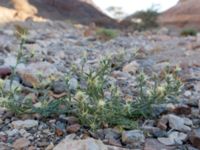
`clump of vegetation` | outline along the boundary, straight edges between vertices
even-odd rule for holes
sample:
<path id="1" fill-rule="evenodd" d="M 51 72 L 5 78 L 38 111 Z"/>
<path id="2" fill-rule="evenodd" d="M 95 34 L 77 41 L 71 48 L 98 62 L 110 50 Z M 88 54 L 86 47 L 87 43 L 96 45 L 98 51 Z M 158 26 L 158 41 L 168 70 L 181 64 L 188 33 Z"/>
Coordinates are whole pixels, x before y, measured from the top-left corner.
<path id="1" fill-rule="evenodd" d="M 155 76 L 151 78 L 146 76 L 144 73 L 139 73 L 141 74 L 137 77 L 138 87 L 138 97 L 136 98 L 136 102 L 133 102 L 132 105 L 132 115 L 135 116 L 147 118 L 153 115 L 152 112 L 152 106 L 155 104 L 161 104 L 171 100 L 175 100 L 176 97 L 180 94 L 180 90 L 182 86 L 182 84 L 180 80 L 177 75 L 177 73 L 175 70 L 173 73 L 169 73 L 168 69 L 167 69 L 164 74 L 163 79 L 159 78 L 157 75 L 153 75 Z"/>
<path id="2" fill-rule="evenodd" d="M 181 36 L 196 36 L 197 35 L 197 31 L 194 29 L 183 29 L 185 30 L 181 31 Z"/>
<path id="3" fill-rule="evenodd" d="M 100 40 L 102 40 L 106 41 L 114 38 L 116 38 L 119 34 L 119 32 L 117 30 L 105 28 L 99 28 L 98 30 L 97 28 L 96 35 Z"/>
<path id="4" fill-rule="evenodd" d="M 134 14 L 126 19 L 127 20 L 132 20 L 130 21 L 134 23 L 134 27 L 135 29 L 140 31 L 149 29 L 158 27 L 157 18 L 159 16 L 159 12 L 158 14 L 157 10 L 153 9 L 149 9 L 145 11 L 139 11 Z"/>
<path id="5" fill-rule="evenodd" d="M 65 113 L 69 115 L 73 115 L 77 117 L 81 124 L 94 130 L 103 127 L 117 126 L 123 128 L 130 129 L 135 128 L 138 126 L 137 122 L 139 118 L 146 118 L 152 116 L 151 112 L 153 104 L 157 104 L 164 103 L 169 100 L 177 96 L 179 92 L 181 86 L 181 82 L 177 77 L 175 72 L 171 74 L 167 71 L 162 79 L 155 75 L 153 78 L 148 77 L 143 73 L 139 74 L 137 82 L 138 82 L 137 90 L 138 88 L 138 96 L 135 100 L 129 101 L 124 100 L 120 94 L 120 89 L 113 83 L 108 82 L 109 78 L 112 68 L 112 64 L 110 59 L 105 59 L 101 61 L 99 67 L 95 68 L 90 68 L 90 71 L 86 73 L 83 69 L 87 58 L 83 58 L 82 69 L 78 72 L 73 72 L 64 79 L 62 80 L 65 82 L 67 89 L 66 88 L 67 94 L 57 99 L 52 99 L 52 97 L 49 97 L 49 88 L 39 89 L 34 88 L 33 91 L 40 94 L 39 102 L 35 105 L 30 99 L 23 99 L 19 96 L 22 91 L 15 89 L 5 93 L 3 86 L 4 82 L 0 79 L 0 105 L 5 107 L 16 114 L 31 113 L 38 113 L 46 117 Z M 69 80 L 71 75 L 76 74 L 77 77 L 80 84 L 78 88 L 75 91 L 71 91 L 69 87 Z M 22 54 L 19 55 L 19 61 L 23 58 Z M 11 81 L 15 80 L 11 76 Z"/>

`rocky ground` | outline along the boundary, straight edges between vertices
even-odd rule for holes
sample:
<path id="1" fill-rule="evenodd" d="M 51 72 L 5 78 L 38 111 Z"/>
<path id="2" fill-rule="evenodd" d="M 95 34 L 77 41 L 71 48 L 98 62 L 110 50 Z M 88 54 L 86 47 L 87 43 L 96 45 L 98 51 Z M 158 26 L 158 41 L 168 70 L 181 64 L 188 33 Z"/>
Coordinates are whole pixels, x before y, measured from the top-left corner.
<path id="1" fill-rule="evenodd" d="M 97 130 L 95 133 L 82 127 L 76 118 L 72 116 L 61 115 L 57 117 L 42 118 L 39 114 L 29 115 L 25 114 L 17 116 L 4 108 L 0 108 L 0 150 L 22 149 L 35 150 L 51 149 L 58 150 L 67 149 L 72 150 L 93 149 L 91 150 L 134 149 L 156 150 L 165 149 L 169 150 L 176 149 L 184 150 L 187 149 L 191 150 L 200 149 L 200 105 L 200 42 L 200 37 L 181 37 L 172 35 L 167 29 L 161 29 L 154 31 L 148 31 L 140 33 L 136 32 L 130 33 L 122 33 L 117 37 L 108 41 L 99 40 L 93 33 L 90 28 L 79 25 L 75 25 L 64 22 L 59 22 L 35 23 L 31 22 L 21 23 L 21 25 L 28 28 L 27 42 L 23 45 L 25 52 L 25 61 L 20 63 L 16 69 L 18 73 L 12 84 L 13 88 L 18 87 L 22 88 L 24 92 L 23 99 L 28 97 L 32 99 L 34 106 L 38 104 L 37 96 L 33 91 L 35 86 L 43 82 L 35 76 L 39 74 L 45 79 L 49 78 L 53 75 L 57 77 L 61 77 L 70 73 L 70 68 L 73 64 L 80 65 L 86 51 L 87 53 L 87 61 L 84 70 L 96 66 L 100 59 L 106 56 L 120 56 L 113 60 L 113 65 L 119 66 L 112 71 L 112 78 L 118 82 L 120 87 L 122 96 L 130 99 L 134 99 L 134 93 L 135 75 L 141 70 L 150 75 L 154 72 L 160 73 L 166 66 L 174 67 L 178 65 L 181 69 L 180 76 L 184 84 L 182 94 L 176 104 L 169 103 L 158 105 L 153 113 L 157 115 L 156 119 L 143 120 L 139 128 L 122 132 L 115 128 L 106 128 Z M 0 27 L 0 75 L 1 79 L 4 83 L 4 91 L 10 91 L 8 78 L 11 73 L 11 67 L 15 66 L 20 42 L 15 35 L 14 23 Z M 61 96 L 65 91 L 65 87 L 60 81 L 54 84 L 49 96 L 56 98 Z M 76 86 L 76 76 L 72 80 L 74 86 Z M 32 58 L 29 54 L 34 54 Z"/>

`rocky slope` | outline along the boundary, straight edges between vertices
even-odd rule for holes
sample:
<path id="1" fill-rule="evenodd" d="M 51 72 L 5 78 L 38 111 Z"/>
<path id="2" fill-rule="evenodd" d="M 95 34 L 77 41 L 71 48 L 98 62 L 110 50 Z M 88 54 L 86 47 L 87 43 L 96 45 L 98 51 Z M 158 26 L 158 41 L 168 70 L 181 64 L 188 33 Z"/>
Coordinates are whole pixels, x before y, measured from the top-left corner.
<path id="1" fill-rule="evenodd" d="M 26 0 L 24 5 L 20 0 L 19 1 L 15 0 L 14 2 L 20 4 L 16 5 L 15 4 L 17 11 L 13 17 L 14 18 L 23 20 L 32 17 L 32 19 L 37 11 L 37 16 L 40 17 L 47 19 L 56 20 L 70 20 L 75 21 L 82 24 L 89 24 L 93 22 L 100 26 L 109 26 L 111 27 L 116 26 L 117 23 L 112 19 L 107 16 L 94 4 L 92 0 L 29 0 L 30 5 L 28 5 Z M 13 8 L 11 2 L 6 0 L 2 0 L 0 3 L 0 6 L 8 7 L 9 8 Z M 1 9 L 1 12 L 4 12 L 5 9 Z M 12 12 L 10 9 L 11 13 L 10 15 L 14 14 L 13 13 L 13 9 Z M 29 13 L 31 8 L 32 11 L 33 9 L 32 13 Z M 3 17 L 1 18 L 5 18 L 7 16 Z M 8 10 L 5 11 L 8 13 Z"/>
<path id="2" fill-rule="evenodd" d="M 161 25 L 172 25 L 180 27 L 191 27 L 199 29 L 200 21 L 200 14 L 199 16 L 200 10 L 200 2 L 197 0 L 180 0 L 175 6 L 166 11 L 159 17 L 159 21 Z"/>
<path id="3" fill-rule="evenodd" d="M 135 149 L 156 150 L 165 149 L 169 150 L 186 149 L 191 149 L 195 150 L 200 148 L 200 120 L 199 116 L 200 110 L 199 102 L 200 94 L 200 58 L 199 60 L 200 48 L 199 37 L 187 37 L 169 36 L 166 29 L 159 30 L 153 33 L 148 31 L 140 33 L 136 32 L 127 34 L 122 33 L 117 37 L 108 41 L 102 41 L 97 38 L 95 34 L 85 34 L 89 30 L 95 30 L 90 27 L 68 24 L 65 22 L 55 22 L 49 21 L 45 23 L 36 23 L 29 21 L 21 24 L 21 26 L 27 27 L 29 32 L 26 43 L 23 45 L 26 59 L 17 66 L 18 76 L 14 79 L 13 88 L 20 87 L 23 89 L 21 100 L 31 99 L 35 106 L 39 104 L 37 99 L 40 95 L 34 90 L 34 85 L 37 85 L 40 78 L 37 74 L 44 76 L 44 81 L 53 76 L 63 76 L 70 73 L 70 68 L 73 64 L 80 65 L 83 57 L 86 51 L 88 58 L 86 62 L 85 71 L 96 66 L 101 58 L 114 55 L 121 56 L 113 60 L 113 64 L 119 64 L 119 68 L 114 68 L 110 77 L 110 82 L 114 80 L 119 87 L 121 95 L 126 100 L 134 100 L 135 94 L 136 74 L 141 70 L 150 75 L 154 72 L 160 73 L 167 66 L 173 67 L 179 65 L 181 69 L 180 76 L 184 83 L 183 91 L 177 102 L 164 104 L 155 106 L 155 110 L 152 113 L 157 116 L 151 119 L 141 120 L 139 128 L 130 130 L 121 130 L 118 128 L 102 128 L 95 132 L 79 124 L 77 118 L 63 114 L 57 117 L 42 118 L 40 114 L 26 115 L 17 116 L 4 108 L 0 108 L 0 148 L 4 150 L 17 149 L 62 150 L 60 149 L 79 150 L 99 149 L 106 150 L 118 150 Z M 0 77 L 4 84 L 4 90 L 9 92 L 9 78 L 12 73 L 10 67 L 15 66 L 20 42 L 16 36 L 16 32 L 13 24 L 9 24 L 0 28 Z M 51 99 L 55 99 L 61 96 L 66 89 L 62 82 L 53 85 L 53 89 L 48 89 L 48 95 Z M 28 55 L 33 53 L 32 58 Z"/>

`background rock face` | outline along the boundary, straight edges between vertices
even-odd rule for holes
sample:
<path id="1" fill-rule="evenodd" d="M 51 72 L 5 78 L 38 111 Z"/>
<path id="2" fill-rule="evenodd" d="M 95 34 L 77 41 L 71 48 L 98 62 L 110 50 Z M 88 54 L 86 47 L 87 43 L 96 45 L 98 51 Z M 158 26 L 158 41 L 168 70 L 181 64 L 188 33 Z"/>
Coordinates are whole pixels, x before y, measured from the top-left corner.
<path id="1" fill-rule="evenodd" d="M 159 18 L 159 23 L 162 25 L 174 25 L 180 27 L 186 27 L 199 28 L 200 22 L 200 1 L 198 0 L 180 0 L 176 5 L 163 13 Z"/>
<path id="2" fill-rule="evenodd" d="M 29 16 L 23 15 L 23 19 L 30 17 L 37 13 L 37 15 L 46 18 L 54 20 L 66 20 L 70 19 L 78 22 L 84 24 L 88 24 L 92 22 L 96 23 L 97 25 L 104 26 L 113 26 L 117 23 L 115 21 L 107 16 L 96 6 L 95 5 L 92 0 L 29 0 L 30 5 L 29 3 L 28 5 L 27 0 L 12 0 L 10 1 L 6 0 L 1 0 L 0 2 L 0 6 L 8 7 L 9 8 L 13 8 L 13 6 L 10 2 L 12 1 L 15 7 L 16 11 L 17 10 L 16 14 L 20 12 L 20 18 L 22 13 L 29 14 Z M 24 5 L 21 4 L 23 3 Z"/>

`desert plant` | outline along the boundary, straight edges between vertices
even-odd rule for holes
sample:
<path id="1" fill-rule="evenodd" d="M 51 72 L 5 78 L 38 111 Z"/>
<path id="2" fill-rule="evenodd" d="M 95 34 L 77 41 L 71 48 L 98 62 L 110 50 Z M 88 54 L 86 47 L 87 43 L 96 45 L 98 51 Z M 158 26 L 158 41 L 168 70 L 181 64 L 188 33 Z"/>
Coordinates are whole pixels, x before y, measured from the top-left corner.
<path id="1" fill-rule="evenodd" d="M 74 111 L 76 116 L 77 116 L 82 124 L 87 126 L 93 129 L 96 129 L 104 125 L 113 126 L 119 126 L 123 128 L 133 128 L 137 127 L 137 118 L 145 118 L 152 117 L 152 110 L 153 104 L 160 104 L 165 103 L 169 100 L 173 100 L 178 95 L 180 91 L 181 83 L 177 76 L 176 72 L 172 73 L 168 71 L 165 72 L 164 78 L 159 78 L 156 74 L 153 78 L 148 77 L 143 73 L 140 74 L 137 81 L 138 85 L 138 96 L 136 99 L 136 101 L 126 102 L 120 97 L 119 93 L 119 89 L 114 85 L 110 85 L 110 88 L 107 84 L 108 76 L 110 72 L 110 68 L 111 66 L 109 60 L 104 60 L 100 66 L 97 70 L 93 70 L 83 75 L 81 80 L 85 81 L 85 88 L 81 88 L 76 94 L 74 98 L 75 102 L 73 106 L 76 110 Z M 107 99 L 105 95 L 105 91 L 110 93 L 110 99 Z"/>
<path id="2" fill-rule="evenodd" d="M 86 88 L 82 89 L 79 90 L 75 97 L 75 102 L 74 109 L 75 107 L 77 111 L 75 114 L 79 119 L 82 124 L 87 126 L 93 129 L 96 129 L 100 127 L 105 125 L 112 126 L 118 126 L 126 128 L 132 128 L 137 126 L 137 125 L 136 121 L 134 121 L 127 110 L 127 107 L 120 98 L 119 93 L 117 89 L 114 85 L 108 87 L 107 82 L 107 76 L 109 72 L 111 66 L 108 60 L 105 60 L 101 62 L 100 68 L 94 71 L 91 71 L 82 78 L 86 81 Z M 105 90 L 111 94 L 110 99 L 105 98 Z"/>
<path id="3" fill-rule="evenodd" d="M 157 10 L 150 8 L 152 9 L 149 9 L 145 11 L 139 11 L 135 13 L 131 16 L 126 19 L 127 20 L 131 20 L 129 19 L 133 20 L 134 26 L 135 29 L 140 31 L 149 29 L 158 27 L 157 18 L 159 14 L 157 11 Z"/>
<path id="4" fill-rule="evenodd" d="M 181 31 L 181 36 L 196 36 L 197 35 L 197 31 L 194 29 L 185 29 Z"/>
<path id="5" fill-rule="evenodd" d="M 31 101 L 27 100 L 28 101 L 24 101 L 20 96 L 21 90 L 21 88 L 13 86 L 14 80 L 17 75 L 17 68 L 20 63 L 26 61 L 23 59 L 27 57 L 28 56 L 24 53 L 24 49 L 23 47 L 26 41 L 26 38 L 28 34 L 28 30 L 22 26 L 16 25 L 15 28 L 15 33 L 16 37 L 20 40 L 19 50 L 18 48 L 17 55 L 16 63 L 12 68 L 12 72 L 10 78 L 10 90 L 8 91 L 4 91 L 4 88 L 0 88 L 0 105 L 7 108 L 11 111 L 16 114 L 21 114 L 26 112 L 29 111 L 32 105 Z M 2 86 L 4 86 L 4 82 L 2 80 Z"/>
<path id="6" fill-rule="evenodd" d="M 165 70 L 164 78 L 162 79 L 160 78 L 156 75 L 155 74 L 153 78 L 148 78 L 144 73 L 140 73 L 138 77 L 137 76 L 138 88 L 138 97 L 136 98 L 136 102 L 131 103 L 133 107 L 132 111 L 132 115 L 136 116 L 141 117 L 141 116 L 146 118 L 148 117 L 152 117 L 152 106 L 155 104 L 160 104 L 165 103 L 171 100 L 173 102 L 180 93 L 180 90 L 182 86 L 181 81 L 178 77 L 177 72 L 169 73 L 168 69 L 166 72 Z"/>
<path id="7" fill-rule="evenodd" d="M 105 28 L 99 28 L 98 30 L 97 28 L 96 35 L 100 40 L 105 40 L 106 41 L 114 38 L 118 36 L 119 32 L 117 30 Z"/>

